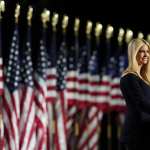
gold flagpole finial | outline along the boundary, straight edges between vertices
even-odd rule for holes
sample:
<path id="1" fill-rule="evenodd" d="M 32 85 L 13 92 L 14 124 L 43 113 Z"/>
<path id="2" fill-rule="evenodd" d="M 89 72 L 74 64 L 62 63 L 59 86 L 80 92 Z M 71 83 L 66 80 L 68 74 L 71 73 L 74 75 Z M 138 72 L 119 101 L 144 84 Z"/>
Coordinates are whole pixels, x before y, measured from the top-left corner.
<path id="1" fill-rule="evenodd" d="M 68 25 L 69 18 L 66 14 L 65 16 L 64 14 L 62 22 L 62 26 L 63 32 L 66 32 L 66 29 Z"/>
<path id="2" fill-rule="evenodd" d="M 144 38 L 144 34 L 141 32 L 139 32 L 137 38 L 142 39 Z"/>
<path id="3" fill-rule="evenodd" d="M 119 29 L 118 38 L 118 43 L 121 44 L 123 40 L 125 32 L 123 28 L 121 28 Z"/>
<path id="4" fill-rule="evenodd" d="M 2 14 L 1 13 L 5 11 L 5 2 L 4 1 L 0 1 L 0 19 L 2 19 Z"/>
<path id="5" fill-rule="evenodd" d="M 33 8 L 30 6 L 29 6 L 27 14 L 28 25 L 31 26 L 31 22 L 33 14 Z"/>
<path id="6" fill-rule="evenodd" d="M 79 18 L 75 18 L 74 27 L 74 33 L 77 34 L 78 34 L 79 30 L 80 23 L 80 19 Z"/>
<path id="7" fill-rule="evenodd" d="M 103 25 L 100 23 L 96 23 L 95 32 L 95 37 L 98 38 L 99 38 L 100 34 L 101 36 Z"/>
<path id="8" fill-rule="evenodd" d="M 127 29 L 126 32 L 125 40 L 127 44 L 130 42 L 133 37 L 133 31 L 129 29 Z"/>
<path id="9" fill-rule="evenodd" d="M 18 23 L 18 21 L 20 13 L 20 5 L 18 3 L 16 6 L 15 13 L 15 17 L 14 15 L 15 19 L 15 22 Z"/>
<path id="10" fill-rule="evenodd" d="M 108 24 L 106 31 L 106 39 L 110 39 L 113 35 L 114 30 L 113 26 L 109 25 Z"/>
<path id="11" fill-rule="evenodd" d="M 47 27 L 46 23 L 50 20 L 50 11 L 46 9 L 45 8 L 41 14 L 41 17 L 44 29 L 45 28 Z"/>
<path id="12" fill-rule="evenodd" d="M 56 30 L 56 26 L 58 23 L 59 18 L 59 14 L 55 13 L 54 13 L 52 17 L 52 27 L 54 32 Z"/>
<path id="13" fill-rule="evenodd" d="M 87 21 L 86 30 L 86 35 L 89 36 L 91 34 L 92 30 L 93 23 L 91 21 Z"/>
<path id="14" fill-rule="evenodd" d="M 0 1 L 0 11 L 3 12 L 5 11 L 5 2 L 3 1 L 4 0 Z"/>

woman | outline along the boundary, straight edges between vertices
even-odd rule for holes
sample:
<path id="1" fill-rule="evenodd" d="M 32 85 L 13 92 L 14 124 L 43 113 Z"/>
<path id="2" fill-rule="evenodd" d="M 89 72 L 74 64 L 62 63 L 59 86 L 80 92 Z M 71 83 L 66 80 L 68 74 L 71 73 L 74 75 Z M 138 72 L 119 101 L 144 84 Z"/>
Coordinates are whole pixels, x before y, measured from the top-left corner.
<path id="1" fill-rule="evenodd" d="M 120 150 L 150 150 L 150 46 L 148 42 L 143 39 L 134 39 L 129 43 L 128 50 L 128 66 L 125 71 L 124 71 L 120 80 L 120 86 L 121 90 L 126 102 L 127 106 L 127 111 L 124 125 L 121 138 L 120 140 L 121 144 Z"/>

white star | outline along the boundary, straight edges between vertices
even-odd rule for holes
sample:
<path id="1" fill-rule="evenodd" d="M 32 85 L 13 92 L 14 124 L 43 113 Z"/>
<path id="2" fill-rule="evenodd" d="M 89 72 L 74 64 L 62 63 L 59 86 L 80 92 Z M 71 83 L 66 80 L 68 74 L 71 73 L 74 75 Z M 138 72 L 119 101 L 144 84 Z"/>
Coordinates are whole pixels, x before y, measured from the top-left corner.
<path id="1" fill-rule="evenodd" d="M 26 73 L 29 74 L 31 73 L 31 70 L 27 70 Z"/>
<path id="2" fill-rule="evenodd" d="M 30 43 L 28 42 L 27 41 L 26 46 L 30 46 Z"/>
<path id="3" fill-rule="evenodd" d="M 45 57 L 42 57 L 41 60 L 44 61 L 46 60 Z"/>
<path id="4" fill-rule="evenodd" d="M 31 58 L 30 56 L 26 56 L 28 57 L 26 58 L 28 61 L 32 59 Z"/>
<path id="5" fill-rule="evenodd" d="M 44 50 L 44 46 L 43 45 L 39 47 L 41 48 L 39 49 Z"/>
<path id="6" fill-rule="evenodd" d="M 11 59 L 14 57 L 12 53 L 10 56 L 10 60 Z"/>
<path id="7" fill-rule="evenodd" d="M 10 82 L 10 79 L 8 78 L 5 79 L 7 80 L 5 81 Z"/>
<path id="8" fill-rule="evenodd" d="M 17 75 L 15 78 L 16 81 L 20 79 L 19 78 Z"/>
<path id="9" fill-rule="evenodd" d="M 42 63 L 42 66 L 45 67 L 46 67 L 46 63 Z"/>
<path id="10" fill-rule="evenodd" d="M 41 56 L 44 56 L 45 54 L 46 53 L 42 51 L 41 53 L 40 51 Z"/>
<path id="11" fill-rule="evenodd" d="M 14 60 L 17 61 L 18 59 L 18 57 L 14 57 Z"/>
<path id="12" fill-rule="evenodd" d="M 59 59 L 57 62 L 57 64 L 60 64 L 61 63 Z"/>
<path id="13" fill-rule="evenodd" d="M 17 31 L 16 29 L 14 32 L 14 33 L 16 36 L 18 32 Z"/>
<path id="14" fill-rule="evenodd" d="M 19 75 L 19 71 L 17 69 L 16 74 L 17 75 Z"/>
<path id="15" fill-rule="evenodd" d="M 8 70 L 10 71 L 12 69 L 9 65 Z"/>
<path id="16" fill-rule="evenodd" d="M 28 83 L 31 85 L 29 86 L 33 86 L 33 82 Z"/>
<path id="17" fill-rule="evenodd" d="M 62 70 L 67 71 L 67 67 L 63 67 L 65 68 Z"/>
<path id="18" fill-rule="evenodd" d="M 10 76 L 10 72 L 8 70 L 7 75 L 8 76 Z"/>
<path id="19" fill-rule="evenodd" d="M 16 86 L 18 86 L 18 83 L 16 82 L 13 84 Z"/>
<path id="20" fill-rule="evenodd" d="M 13 39 L 13 41 L 16 41 L 16 36 L 14 36 Z"/>
<path id="21" fill-rule="evenodd" d="M 29 64 L 27 65 L 32 66 L 32 62 L 31 61 L 27 63 Z"/>
<path id="22" fill-rule="evenodd" d="M 28 76 L 28 79 L 31 80 L 32 80 L 32 76 Z"/>
<path id="23" fill-rule="evenodd" d="M 40 44 L 43 44 L 43 40 L 40 40 Z"/>
<path id="24" fill-rule="evenodd" d="M 11 59 L 10 61 L 9 59 L 9 65 L 13 64 L 12 63 Z"/>
<path id="25" fill-rule="evenodd" d="M 63 59 L 63 63 L 66 63 L 66 59 L 64 57 Z"/>
<path id="26" fill-rule="evenodd" d="M 20 68 L 20 66 L 18 64 L 17 67 L 18 71 Z"/>
<path id="27" fill-rule="evenodd" d="M 28 51 L 31 52 L 31 48 L 28 48 Z"/>
<path id="28" fill-rule="evenodd" d="M 15 51 L 15 55 L 18 55 L 20 53 L 17 51 Z"/>
<path id="29" fill-rule="evenodd" d="M 11 48 L 10 52 L 11 50 L 12 54 L 14 52 L 14 48 Z M 14 44 L 16 43 L 12 43 L 12 46 L 16 45 Z"/>

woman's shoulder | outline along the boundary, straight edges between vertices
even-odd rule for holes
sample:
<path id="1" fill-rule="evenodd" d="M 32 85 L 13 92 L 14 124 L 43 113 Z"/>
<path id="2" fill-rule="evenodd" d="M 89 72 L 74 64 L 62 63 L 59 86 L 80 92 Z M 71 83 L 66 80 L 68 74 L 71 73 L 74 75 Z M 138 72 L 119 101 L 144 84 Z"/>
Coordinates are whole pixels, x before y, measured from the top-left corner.
<path id="1" fill-rule="evenodd" d="M 139 77 L 135 74 L 137 73 L 129 72 L 124 74 L 123 74 L 120 79 L 120 87 L 126 87 L 130 88 L 131 83 L 132 85 L 135 84 L 139 83 Z"/>
<path id="2" fill-rule="evenodd" d="M 126 84 L 132 82 L 133 83 L 134 82 L 135 83 L 140 82 L 140 77 L 134 72 L 127 72 L 129 73 L 125 73 L 121 76 L 120 80 L 120 84 Z"/>
<path id="3" fill-rule="evenodd" d="M 121 77 L 121 79 L 130 78 L 138 78 L 138 77 L 137 73 L 133 72 L 126 72 L 128 73 L 124 73 Z"/>

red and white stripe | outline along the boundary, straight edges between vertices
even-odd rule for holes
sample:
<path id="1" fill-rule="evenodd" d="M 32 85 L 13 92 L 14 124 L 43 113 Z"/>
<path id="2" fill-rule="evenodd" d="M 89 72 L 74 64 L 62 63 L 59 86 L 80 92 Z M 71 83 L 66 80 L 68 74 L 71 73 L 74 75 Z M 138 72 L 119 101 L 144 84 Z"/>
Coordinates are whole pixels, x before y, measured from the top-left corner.
<path id="1" fill-rule="evenodd" d="M 57 82 L 56 75 L 56 68 L 50 68 L 48 69 L 47 70 L 47 79 L 46 84 L 47 82 L 47 96 L 46 100 L 47 104 L 47 110 L 48 120 L 48 124 L 47 128 L 48 132 L 47 149 L 49 150 L 53 150 L 54 149 L 54 145 L 58 143 L 53 143 L 55 142 L 54 137 L 55 129 L 54 124 L 55 120 L 54 109 L 54 105 L 56 101 L 57 96 L 56 85 L 56 80 Z"/>
<path id="2" fill-rule="evenodd" d="M 37 74 L 35 74 L 35 94 L 36 110 L 36 133 L 37 131 L 36 140 L 36 150 L 46 150 L 47 144 L 47 109 L 46 104 L 47 92 L 47 88 L 46 81 L 41 77 Z"/>
<path id="3" fill-rule="evenodd" d="M 20 107 L 20 94 L 19 89 L 17 89 L 12 93 L 9 91 L 7 86 L 4 86 L 4 90 L 3 103 L 3 113 L 4 125 L 5 139 L 6 143 L 6 147 L 11 150 L 18 150 L 19 148 L 19 129 Z"/>
<path id="4" fill-rule="evenodd" d="M 77 137 L 76 133 L 77 134 L 76 132 L 77 128 L 76 130 L 76 125 L 78 121 L 77 120 L 77 115 L 78 107 L 76 102 L 77 100 L 77 95 L 76 93 L 72 94 L 71 100 L 69 96 L 68 98 L 68 91 L 72 89 L 73 91 L 73 89 L 77 89 L 77 82 L 78 72 L 76 70 L 72 70 L 67 72 L 66 80 L 67 80 L 66 84 L 67 92 L 67 99 L 68 107 L 67 112 L 68 110 L 67 115 L 67 138 L 68 144 L 67 142 L 68 148 L 69 149 L 73 149 L 74 145 L 75 143 L 76 145 L 76 135 Z M 72 101 L 72 100 L 74 100 L 73 104 Z M 70 85 L 71 83 L 71 87 L 70 89 Z"/>
<path id="5" fill-rule="evenodd" d="M 93 106 L 92 102 L 93 100 L 96 104 L 100 96 L 101 95 L 96 94 L 95 95 L 93 94 L 96 90 L 96 92 L 99 90 L 100 78 L 98 75 L 88 75 L 87 82 L 88 80 L 88 87 L 85 88 L 87 88 L 88 96 L 90 96 L 91 104 L 88 108 L 84 108 L 86 112 L 88 115 L 84 117 L 84 122 L 81 128 L 81 133 L 79 138 L 78 149 L 81 150 L 87 149 L 89 150 L 94 149 L 98 149 L 98 145 L 99 131 L 98 133 L 99 125 L 99 117 L 98 119 L 99 113 L 99 107 L 95 106 Z M 92 93 L 93 95 L 91 96 Z"/>
<path id="6" fill-rule="evenodd" d="M 35 115 L 35 108 L 34 89 L 31 87 L 23 87 L 22 94 L 20 109 L 21 108 L 20 126 L 20 149 L 23 150 L 33 150 L 35 147 L 36 142 L 35 133 Z"/>
<path id="7" fill-rule="evenodd" d="M 125 101 L 122 95 L 120 88 L 120 77 L 118 76 L 116 77 L 115 77 L 111 79 L 111 84 L 110 82 L 111 86 L 110 97 L 111 98 L 110 102 L 110 106 L 112 110 L 119 111 L 125 111 L 126 107 Z"/>
<path id="8" fill-rule="evenodd" d="M 83 149 L 94 150 L 92 149 L 97 150 L 99 145 L 98 144 L 99 137 L 100 133 L 99 126 L 100 124 L 99 120 L 101 120 L 102 116 L 102 111 L 98 111 L 100 110 L 96 107 L 94 106 L 92 107 L 91 107 L 88 113 L 88 116 L 87 121 L 85 125 L 85 126 L 82 131 L 83 133 L 81 135 L 78 147 L 79 150 L 85 150 Z"/>
<path id="9" fill-rule="evenodd" d="M 58 91 L 57 94 L 57 99 L 55 103 L 55 113 L 56 129 L 56 140 L 57 144 L 56 146 L 56 150 L 67 150 L 67 137 L 66 133 L 67 135 L 66 123 L 67 119 L 66 121 L 66 112 L 64 104 L 64 101 L 66 101 L 66 97 L 65 95 L 66 91 L 64 90 L 62 91 Z"/>
<path id="10" fill-rule="evenodd" d="M 76 77 L 73 73 L 67 80 L 67 97 L 69 105 L 73 105 L 78 104 L 80 107 L 85 108 L 90 105 L 94 105 L 99 107 L 100 109 L 104 110 L 108 109 L 109 102 L 110 98 L 109 91 L 110 93 L 110 77 L 107 75 L 103 75 L 101 82 L 98 75 L 91 78 L 91 76 L 87 74 L 81 74 Z M 76 83 L 76 87 L 74 86 Z M 87 81 L 90 80 L 90 82 Z"/>
<path id="11" fill-rule="evenodd" d="M 67 74 L 66 80 L 67 80 L 66 84 L 67 90 L 67 97 L 68 109 L 67 124 L 67 133 L 69 137 L 69 134 L 71 131 L 75 126 L 75 116 L 77 112 L 77 106 L 76 102 L 77 98 L 77 95 L 74 91 L 74 94 L 72 94 L 72 97 L 69 97 L 68 92 L 71 90 L 77 89 L 77 78 L 78 74 L 77 71 L 68 71 Z M 72 100 L 74 100 L 74 103 L 72 103 Z"/>

